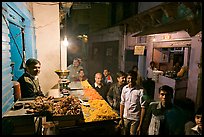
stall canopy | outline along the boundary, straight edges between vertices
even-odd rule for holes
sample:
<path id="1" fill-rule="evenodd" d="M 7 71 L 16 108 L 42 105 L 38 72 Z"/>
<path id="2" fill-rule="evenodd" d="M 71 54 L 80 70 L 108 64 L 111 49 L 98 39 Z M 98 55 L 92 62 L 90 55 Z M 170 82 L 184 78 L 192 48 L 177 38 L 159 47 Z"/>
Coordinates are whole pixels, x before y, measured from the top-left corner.
<path id="1" fill-rule="evenodd" d="M 133 16 L 119 23 L 121 25 L 125 24 L 127 27 L 127 32 L 133 33 L 133 37 L 146 35 L 159 33 L 163 33 L 177 31 L 184 30 L 188 32 L 190 36 L 194 36 L 195 35 L 200 31 L 202 30 L 202 2 L 165 2 L 161 4 L 150 9 Z"/>

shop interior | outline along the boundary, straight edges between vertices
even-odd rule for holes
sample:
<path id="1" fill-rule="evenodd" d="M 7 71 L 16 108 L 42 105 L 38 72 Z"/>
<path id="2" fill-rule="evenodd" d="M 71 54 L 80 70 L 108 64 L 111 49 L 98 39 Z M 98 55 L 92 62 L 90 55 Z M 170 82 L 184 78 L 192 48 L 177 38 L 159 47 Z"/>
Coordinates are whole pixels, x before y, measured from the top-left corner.
<path id="1" fill-rule="evenodd" d="M 177 76 L 177 74 L 183 66 L 187 66 L 188 68 L 190 56 L 190 45 L 188 44 L 182 44 L 178 42 L 171 43 L 168 47 L 169 43 L 165 43 L 157 45 L 157 44 L 154 45 L 153 54 L 153 59 L 156 63 L 157 69 L 161 71 L 163 71 L 163 75 L 170 78 L 176 78 Z M 177 67 L 176 65 L 177 63 Z M 177 46 L 174 46 L 175 45 Z"/>

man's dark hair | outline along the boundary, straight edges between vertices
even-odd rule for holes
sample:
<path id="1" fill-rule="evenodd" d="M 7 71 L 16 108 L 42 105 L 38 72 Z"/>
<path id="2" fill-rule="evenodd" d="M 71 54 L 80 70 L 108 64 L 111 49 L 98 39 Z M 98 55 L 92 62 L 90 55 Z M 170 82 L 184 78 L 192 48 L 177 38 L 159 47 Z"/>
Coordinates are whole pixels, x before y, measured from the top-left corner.
<path id="1" fill-rule="evenodd" d="M 152 61 L 151 60 L 150 65 L 153 64 L 155 65 L 155 63 L 156 62 Z"/>
<path id="2" fill-rule="evenodd" d="M 135 71 L 131 70 L 127 72 L 127 76 L 132 76 L 132 79 L 133 77 L 136 81 L 137 79 L 137 73 Z"/>
<path id="3" fill-rule="evenodd" d="M 28 59 L 26 62 L 26 66 L 29 67 L 33 64 L 35 65 L 36 64 L 40 64 L 41 65 L 40 61 L 36 59 L 32 58 Z"/>
<path id="4" fill-rule="evenodd" d="M 195 113 L 195 115 L 202 115 L 202 106 L 200 106 Z"/>
<path id="5" fill-rule="evenodd" d="M 116 77 L 118 78 L 124 76 L 126 77 L 127 76 L 125 72 L 121 71 L 120 71 L 116 73 Z"/>
<path id="6" fill-rule="evenodd" d="M 109 73 L 111 71 L 107 68 L 104 68 L 105 71 L 106 69 Z"/>
<path id="7" fill-rule="evenodd" d="M 160 94 L 161 90 L 166 91 L 168 95 L 169 94 L 172 98 L 173 96 L 173 88 L 167 85 L 164 85 L 159 88 L 159 92 Z"/>
<path id="8" fill-rule="evenodd" d="M 84 71 L 84 69 L 81 69 L 77 72 L 80 73 L 80 71 Z"/>

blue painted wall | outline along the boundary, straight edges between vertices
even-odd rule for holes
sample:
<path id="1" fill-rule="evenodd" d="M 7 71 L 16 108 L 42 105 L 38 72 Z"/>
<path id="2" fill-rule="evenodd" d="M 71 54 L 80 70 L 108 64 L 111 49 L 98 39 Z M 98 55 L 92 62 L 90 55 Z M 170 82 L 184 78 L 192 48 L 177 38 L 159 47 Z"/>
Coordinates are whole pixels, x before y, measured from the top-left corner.
<path id="1" fill-rule="evenodd" d="M 33 19 L 32 15 L 25 6 L 23 2 L 2 2 L 2 116 L 13 106 L 14 102 L 14 92 L 12 80 L 16 80 L 23 74 L 24 70 L 19 68 L 22 63 L 23 49 L 23 42 L 25 45 L 25 60 L 26 60 L 31 57 L 36 58 L 37 58 L 37 52 L 35 42 L 35 33 L 33 24 Z M 14 77 L 12 77 L 12 70 L 11 66 L 10 66 L 13 61 L 14 63 Z M 22 30 L 24 30 L 24 38 L 23 40 Z"/>
<path id="2" fill-rule="evenodd" d="M 21 63 L 22 65 L 22 60 L 23 46 L 22 42 L 23 38 L 22 40 L 21 28 L 12 23 L 9 23 L 9 27 L 10 31 L 9 37 L 11 38 L 10 41 L 11 51 L 10 49 L 11 55 L 11 61 L 14 62 L 13 79 L 13 80 L 17 80 L 24 72 L 24 70 L 22 69 L 20 69 Z"/>

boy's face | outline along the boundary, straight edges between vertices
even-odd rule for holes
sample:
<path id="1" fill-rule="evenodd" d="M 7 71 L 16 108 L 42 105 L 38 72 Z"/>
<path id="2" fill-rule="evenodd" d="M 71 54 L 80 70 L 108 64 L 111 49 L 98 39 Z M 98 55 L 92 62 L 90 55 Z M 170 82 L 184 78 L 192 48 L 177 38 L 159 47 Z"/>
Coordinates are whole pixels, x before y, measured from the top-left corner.
<path id="1" fill-rule="evenodd" d="M 136 84 L 136 78 L 133 77 L 129 75 L 127 77 L 127 82 L 129 86 L 130 87 L 134 87 Z"/>
<path id="2" fill-rule="evenodd" d="M 197 126 L 198 125 L 199 128 L 202 129 L 202 114 L 199 114 L 195 116 L 195 120 Z"/>
<path id="3" fill-rule="evenodd" d="M 84 75 L 85 77 L 84 71 L 80 71 L 79 74 L 79 76 L 83 77 Z"/>
<path id="4" fill-rule="evenodd" d="M 104 76 L 108 76 L 109 73 L 108 70 L 104 70 L 103 72 Z"/>
<path id="5" fill-rule="evenodd" d="M 163 90 L 161 90 L 159 96 L 160 100 L 162 104 L 162 106 L 164 106 L 165 108 L 166 105 L 171 103 L 171 95 L 167 92 Z"/>

